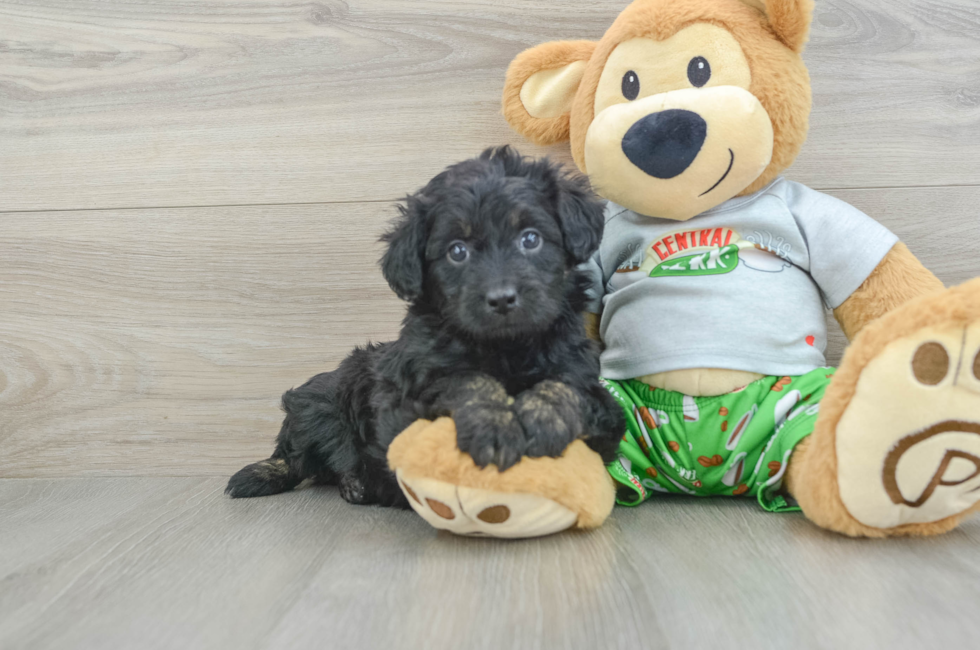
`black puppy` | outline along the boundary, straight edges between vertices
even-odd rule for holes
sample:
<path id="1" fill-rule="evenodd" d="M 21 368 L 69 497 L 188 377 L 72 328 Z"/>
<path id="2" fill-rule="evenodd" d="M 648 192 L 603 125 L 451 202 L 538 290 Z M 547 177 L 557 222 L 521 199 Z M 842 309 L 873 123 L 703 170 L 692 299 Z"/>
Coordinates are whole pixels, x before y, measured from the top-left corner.
<path id="1" fill-rule="evenodd" d="M 341 496 L 353 504 L 407 505 L 385 458 L 392 439 L 417 419 L 451 415 L 456 422 L 458 447 L 482 467 L 492 463 L 504 471 L 524 456 L 559 456 L 575 438 L 582 438 L 608 462 L 612 459 L 625 426 L 619 407 L 599 382 L 598 347 L 585 336 L 582 315 L 588 281 L 575 268 L 597 249 L 604 225 L 603 207 L 582 178 L 566 175 L 557 164 L 526 159 L 505 146 L 449 167 L 399 206 L 401 216 L 383 239 L 389 246 L 380 263 L 387 282 L 410 305 L 397 341 L 355 349 L 335 371 L 321 374 L 283 395 L 284 420 L 272 458 L 245 467 L 231 478 L 226 491 L 233 497 L 263 496 L 290 490 L 306 478 L 340 486 Z"/>

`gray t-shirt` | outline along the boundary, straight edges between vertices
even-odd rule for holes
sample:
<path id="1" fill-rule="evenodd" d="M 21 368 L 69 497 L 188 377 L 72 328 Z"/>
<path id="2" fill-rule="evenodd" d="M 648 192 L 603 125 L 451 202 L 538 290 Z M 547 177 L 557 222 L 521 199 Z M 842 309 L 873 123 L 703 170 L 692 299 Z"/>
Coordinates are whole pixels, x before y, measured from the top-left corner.
<path id="1" fill-rule="evenodd" d="M 781 177 L 756 194 L 732 199 L 685 222 L 645 217 L 612 203 L 607 206 L 605 232 L 598 252 L 585 266 L 595 280 L 590 311 L 602 314 L 600 334 L 606 347 L 601 357 L 601 375 L 611 379 L 628 379 L 659 372 L 693 368 L 723 368 L 772 375 L 799 375 L 826 364 L 825 306 L 835 309 L 857 289 L 897 241 L 897 236 L 851 205 Z"/>

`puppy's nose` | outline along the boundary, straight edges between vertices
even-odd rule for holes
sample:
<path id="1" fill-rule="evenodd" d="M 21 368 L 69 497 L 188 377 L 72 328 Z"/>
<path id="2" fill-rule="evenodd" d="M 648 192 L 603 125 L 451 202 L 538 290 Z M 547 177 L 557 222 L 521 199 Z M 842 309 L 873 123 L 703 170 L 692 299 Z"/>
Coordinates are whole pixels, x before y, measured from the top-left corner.
<path id="1" fill-rule="evenodd" d="M 517 307 L 519 303 L 517 292 L 513 287 L 506 286 L 490 290 L 486 295 L 486 301 L 488 306 L 493 310 L 501 314 L 505 314 Z"/>
<path id="2" fill-rule="evenodd" d="M 678 109 L 671 109 L 650 114 L 635 122 L 624 135 L 621 146 L 624 153 L 632 163 L 647 174 L 656 178 L 668 179 L 678 176 L 690 166 L 697 156 L 706 138 L 707 123 L 695 112 Z"/>

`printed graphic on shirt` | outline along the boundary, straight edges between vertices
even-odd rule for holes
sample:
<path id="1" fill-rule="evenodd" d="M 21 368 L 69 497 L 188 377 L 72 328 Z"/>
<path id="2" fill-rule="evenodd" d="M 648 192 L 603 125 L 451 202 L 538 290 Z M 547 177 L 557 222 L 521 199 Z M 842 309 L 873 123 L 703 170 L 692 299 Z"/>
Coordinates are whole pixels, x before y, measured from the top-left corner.
<path id="1" fill-rule="evenodd" d="M 652 277 L 688 275 L 712 275 L 731 272 L 737 267 L 739 259 L 738 244 L 731 244 L 721 248 L 713 248 L 697 254 L 671 258 L 655 266 L 648 275 Z M 651 259 L 648 254 L 647 259 Z"/>
<path id="2" fill-rule="evenodd" d="M 786 258 L 793 248 L 781 238 L 774 239 L 770 233 L 755 232 L 743 238 L 737 231 L 729 228 L 717 227 L 708 229 L 675 231 L 654 241 L 646 248 L 642 261 L 631 259 L 621 264 L 617 272 L 641 271 L 649 277 L 696 276 L 730 273 L 741 263 L 749 269 L 763 272 L 778 273 L 792 265 Z"/>
<path id="3" fill-rule="evenodd" d="M 755 244 L 751 247 L 746 247 L 739 250 L 739 258 L 746 267 L 758 271 L 772 273 L 778 273 L 791 266 L 790 262 L 778 255 L 763 248 L 762 249 L 759 244 Z"/>
<path id="4" fill-rule="evenodd" d="M 615 273 L 628 273 L 639 270 L 644 254 L 644 245 L 643 240 L 639 240 L 625 246 L 619 257 Z"/>

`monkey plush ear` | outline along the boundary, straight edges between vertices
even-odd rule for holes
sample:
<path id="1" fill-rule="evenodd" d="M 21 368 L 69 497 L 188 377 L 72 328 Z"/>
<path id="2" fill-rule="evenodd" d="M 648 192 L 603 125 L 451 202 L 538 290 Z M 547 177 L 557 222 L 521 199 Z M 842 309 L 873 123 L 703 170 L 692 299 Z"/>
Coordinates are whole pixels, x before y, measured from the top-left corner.
<path id="1" fill-rule="evenodd" d="M 393 224 L 392 229 L 382 236 L 381 241 L 387 244 L 387 248 L 380 262 L 382 273 L 389 285 L 400 299 L 411 302 L 415 300 L 421 295 L 424 281 L 424 252 L 427 234 L 426 219 L 423 201 L 418 195 L 407 197 L 404 204 L 397 206 L 402 215 Z"/>
<path id="2" fill-rule="evenodd" d="M 780 40 L 796 53 L 801 53 L 808 39 L 810 24 L 814 8 L 814 0 L 742 0 L 747 4 L 763 11 L 766 15 L 772 29 Z"/>
<path id="3" fill-rule="evenodd" d="M 507 71 L 503 96 L 503 113 L 510 126 L 526 138 L 537 144 L 553 144 L 569 138 L 569 119 L 572 103 L 588 62 L 597 44 L 590 41 L 557 41 L 542 44 L 524 51 L 513 60 Z"/>

